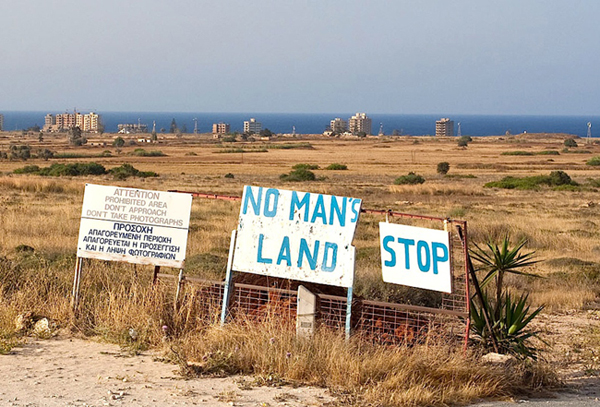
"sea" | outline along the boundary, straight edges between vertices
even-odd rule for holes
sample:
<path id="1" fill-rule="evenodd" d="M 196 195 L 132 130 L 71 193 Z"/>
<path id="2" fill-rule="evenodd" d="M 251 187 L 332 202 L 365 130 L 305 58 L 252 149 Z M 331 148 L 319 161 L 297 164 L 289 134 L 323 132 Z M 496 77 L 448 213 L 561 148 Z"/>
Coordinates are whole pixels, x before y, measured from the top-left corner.
<path id="1" fill-rule="evenodd" d="M 588 124 L 600 123 L 600 116 L 538 116 L 516 115 L 433 115 L 385 114 L 367 113 L 372 120 L 372 134 L 424 136 L 435 134 L 435 122 L 443 117 L 448 117 L 455 122 L 454 129 L 455 135 L 461 134 L 471 136 L 487 136 L 528 133 L 565 133 L 586 138 L 588 134 Z M 196 112 L 106 112 L 98 111 L 107 133 L 117 132 L 118 124 L 137 123 L 146 124 L 150 132 L 155 122 L 157 132 L 168 132 L 173 118 L 179 129 L 192 133 L 197 119 L 198 133 L 212 132 L 212 124 L 220 122 L 230 123 L 231 131 L 242 131 L 244 121 L 254 118 L 262 124 L 263 129 L 268 129 L 275 133 L 292 134 L 320 134 L 324 132 L 332 119 L 339 117 L 346 120 L 355 113 L 218 113 Z M 9 131 L 26 129 L 37 125 L 42 127 L 46 113 L 58 114 L 63 112 L 33 111 L 0 111 L 4 116 L 4 130 Z"/>

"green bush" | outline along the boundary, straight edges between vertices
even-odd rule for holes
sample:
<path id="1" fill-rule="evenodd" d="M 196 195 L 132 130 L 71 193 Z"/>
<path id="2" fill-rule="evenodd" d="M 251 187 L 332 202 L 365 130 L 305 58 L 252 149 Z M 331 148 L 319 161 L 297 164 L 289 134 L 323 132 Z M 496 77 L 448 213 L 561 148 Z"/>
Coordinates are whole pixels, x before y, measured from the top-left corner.
<path id="1" fill-rule="evenodd" d="M 165 154 L 161 151 L 146 151 L 145 149 L 141 148 L 136 148 L 132 153 L 132 155 L 146 157 L 164 156 L 167 154 Z"/>
<path id="2" fill-rule="evenodd" d="M 158 174 L 152 171 L 140 171 L 135 168 L 130 164 L 124 164 L 119 167 L 115 167 L 109 170 L 109 173 L 114 176 L 115 179 L 122 180 L 133 176 L 136 177 L 146 178 L 149 177 L 158 177 Z"/>
<path id="3" fill-rule="evenodd" d="M 35 174 L 39 172 L 40 171 L 40 167 L 36 165 L 29 165 L 31 166 L 26 166 L 22 168 L 15 169 L 13 172 L 16 174 Z"/>
<path id="4" fill-rule="evenodd" d="M 125 145 L 125 141 L 122 137 L 118 136 L 113 142 L 113 146 L 118 147 L 123 147 Z"/>
<path id="5" fill-rule="evenodd" d="M 285 181 L 291 182 L 308 181 L 315 181 L 316 177 L 314 173 L 307 169 L 302 168 L 291 171 L 289 174 L 280 174 L 280 180 Z"/>
<path id="6" fill-rule="evenodd" d="M 313 170 L 319 169 L 319 166 L 314 164 L 313 164 L 300 163 L 293 166 L 292 169 L 296 170 L 300 169 Z"/>
<path id="7" fill-rule="evenodd" d="M 473 139 L 469 136 L 461 136 L 458 140 L 457 145 L 460 147 L 467 147 L 469 142 L 473 141 L 471 140 Z"/>
<path id="8" fill-rule="evenodd" d="M 151 171 L 146 172 L 137 170 L 131 164 L 123 164 L 122 166 L 113 168 L 108 171 L 103 165 L 92 162 L 92 163 L 53 164 L 48 167 L 41 168 L 37 166 L 27 166 L 13 171 L 17 174 L 33 174 L 43 176 L 52 176 L 56 177 L 63 176 L 75 176 L 98 175 L 111 174 L 117 179 L 125 179 L 132 176 L 141 177 L 156 177 L 159 175 Z"/>
<path id="9" fill-rule="evenodd" d="M 270 149 L 314 149 L 314 148 L 310 143 L 306 142 L 301 142 L 299 143 L 294 143 L 272 144 L 268 144 L 264 146 L 265 148 Z"/>
<path id="10" fill-rule="evenodd" d="M 596 156 L 587 161 L 586 164 L 592 166 L 596 166 L 600 165 L 600 156 Z"/>
<path id="11" fill-rule="evenodd" d="M 573 182 L 571 178 L 566 172 L 558 170 L 559 171 L 552 171 L 549 176 L 550 181 L 550 185 L 554 186 L 567 185 L 573 185 Z"/>
<path id="12" fill-rule="evenodd" d="M 535 154 L 533 152 L 521 151 L 505 151 L 507 152 L 502 152 L 501 155 L 514 156 L 531 156 Z"/>
<path id="13" fill-rule="evenodd" d="M 31 157 L 31 149 L 29 145 L 11 145 L 10 148 L 8 157 L 12 160 L 15 159 L 19 159 L 25 161 Z"/>
<path id="14" fill-rule="evenodd" d="M 441 162 L 437 164 L 437 173 L 442 175 L 446 175 L 448 172 L 450 168 L 450 166 L 448 162 Z"/>
<path id="15" fill-rule="evenodd" d="M 106 174 L 106 170 L 103 165 L 92 162 L 93 163 L 82 163 L 60 164 L 53 164 L 49 167 L 41 168 L 38 175 L 47 176 L 74 176 L 97 175 L 101 175 Z"/>
<path id="16" fill-rule="evenodd" d="M 232 179 L 234 178 L 234 174 L 230 173 L 228 173 L 224 175 L 224 178 Z"/>
<path id="17" fill-rule="evenodd" d="M 346 170 L 348 169 L 347 165 L 343 164 L 335 163 L 333 163 L 331 164 L 324 169 L 329 170 Z"/>
<path id="18" fill-rule="evenodd" d="M 413 172 L 409 172 L 409 174 L 402 176 L 399 177 L 394 180 L 394 184 L 399 185 L 411 185 L 422 184 L 426 181 L 425 180 L 421 175 L 418 175 Z"/>
<path id="19" fill-rule="evenodd" d="M 46 161 L 54 156 L 54 152 L 48 149 L 40 149 L 37 154 L 38 158 L 40 158 Z"/>
<path id="20" fill-rule="evenodd" d="M 513 189 L 528 190 L 539 189 L 540 186 L 544 185 L 552 187 L 561 187 L 562 191 L 571 189 L 563 187 L 565 186 L 577 187 L 578 185 L 565 171 L 554 171 L 547 175 L 542 175 L 519 178 L 510 176 L 508 176 L 499 181 L 490 182 L 485 184 L 484 187 L 489 188 L 496 188 Z"/>
<path id="21" fill-rule="evenodd" d="M 537 155 L 560 155 L 560 153 L 558 151 L 554 150 L 546 150 L 538 152 L 534 153 Z"/>
<path id="22" fill-rule="evenodd" d="M 567 147 L 577 147 L 578 145 L 576 141 L 572 138 L 569 138 L 564 140 L 564 146 Z"/>

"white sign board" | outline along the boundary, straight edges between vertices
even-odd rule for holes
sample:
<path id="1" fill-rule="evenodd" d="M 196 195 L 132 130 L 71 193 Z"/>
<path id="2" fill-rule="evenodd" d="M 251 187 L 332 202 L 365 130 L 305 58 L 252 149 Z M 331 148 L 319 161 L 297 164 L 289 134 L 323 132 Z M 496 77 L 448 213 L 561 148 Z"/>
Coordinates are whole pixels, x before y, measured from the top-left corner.
<path id="1" fill-rule="evenodd" d="M 380 226 L 380 242 L 383 280 L 386 282 L 449 293 L 452 292 L 452 281 L 450 259 L 450 245 L 448 232 L 443 231 L 382 222 Z"/>
<path id="2" fill-rule="evenodd" d="M 171 267 L 182 268 L 185 258 L 192 200 L 192 194 L 175 193 L 109 186 L 86 184 L 83 203 L 78 244 L 77 256 L 81 257 Z"/>
<path id="3" fill-rule="evenodd" d="M 352 242 L 359 216 L 362 202 L 360 199 L 259 187 L 245 186 L 243 195 L 233 259 L 233 270 L 264 275 L 344 287 L 351 287 L 353 283 L 355 249 Z"/>

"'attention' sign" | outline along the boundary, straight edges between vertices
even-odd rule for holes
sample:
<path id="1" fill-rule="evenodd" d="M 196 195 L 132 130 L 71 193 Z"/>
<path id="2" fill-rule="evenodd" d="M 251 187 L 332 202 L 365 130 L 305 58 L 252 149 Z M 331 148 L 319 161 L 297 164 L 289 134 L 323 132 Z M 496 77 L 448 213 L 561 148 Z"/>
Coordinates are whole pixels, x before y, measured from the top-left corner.
<path id="1" fill-rule="evenodd" d="M 186 194 L 87 184 L 85 190 L 79 234 L 77 256 L 104 260 L 123 261 L 133 263 L 182 268 L 185 259 L 192 195 Z"/>
<path id="2" fill-rule="evenodd" d="M 354 275 L 354 247 L 351 245 L 361 210 L 361 199 L 259 187 L 246 186 L 244 189 L 237 233 L 233 266 L 234 270 L 277 277 L 345 287 L 352 287 Z"/>

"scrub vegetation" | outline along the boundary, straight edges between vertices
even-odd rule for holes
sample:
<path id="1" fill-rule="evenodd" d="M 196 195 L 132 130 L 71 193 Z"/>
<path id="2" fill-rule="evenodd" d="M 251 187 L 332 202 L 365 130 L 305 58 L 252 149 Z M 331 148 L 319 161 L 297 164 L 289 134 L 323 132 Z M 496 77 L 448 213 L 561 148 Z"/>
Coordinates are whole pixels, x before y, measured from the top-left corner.
<path id="1" fill-rule="evenodd" d="M 30 169 L 15 173 L 23 161 L 0 160 L 0 355 L 22 342 L 27 331 L 15 331 L 15 320 L 22 314 L 49 318 L 59 329 L 115 342 L 132 354 L 151 347 L 165 350 L 166 357 L 179 365 L 182 375 L 224 375 L 249 372 L 265 385 L 288 383 L 327 386 L 338 396 L 341 404 L 402 406 L 464 404 L 481 398 L 508 397 L 557 384 L 557 369 L 579 365 L 590 374 L 600 370 L 594 358 L 600 351 L 600 333 L 585 332 L 554 336 L 554 329 L 542 330 L 535 320 L 559 315 L 594 315 L 600 293 L 600 204 L 598 200 L 598 169 L 587 164 L 584 156 L 565 154 L 549 157 L 504 155 L 517 141 L 521 150 L 539 152 L 562 148 L 564 137 L 519 136 L 479 138 L 465 149 L 457 146 L 457 138 L 401 137 L 385 138 L 385 149 L 380 138 L 353 140 L 319 138 L 263 142 L 236 142 L 243 149 L 268 148 L 267 154 L 213 154 L 221 148 L 208 136 L 163 136 L 159 147 L 167 156 L 137 156 L 127 143 L 101 160 L 105 168 L 119 168 L 126 162 L 143 172 L 158 171 L 161 177 L 115 179 L 105 174 L 43 176 Z M 85 261 L 79 313 L 74 314 L 69 305 L 82 200 L 85 182 L 162 190 L 182 190 L 234 196 L 241 196 L 243 184 L 290 189 L 290 184 L 279 176 L 300 162 L 325 166 L 334 160 L 347 164 L 348 170 L 327 172 L 327 177 L 295 185 L 294 189 L 363 199 L 363 207 L 442 217 L 452 214 L 468 221 L 469 241 L 485 250 L 488 242 L 500 243 L 506 235 L 514 242 L 528 241 L 521 252 L 535 252 L 536 262 L 519 270 L 541 277 L 504 274 L 499 303 L 492 276 L 488 295 L 501 305 L 498 310 L 499 320 L 507 320 L 505 311 L 519 306 L 522 294 L 527 295 L 530 313 L 544 307 L 530 324 L 547 344 L 535 342 L 537 361 L 515 361 L 504 364 L 488 364 L 481 360 L 482 347 L 472 346 L 463 354 L 461 341 L 446 342 L 432 336 L 418 344 L 395 347 L 379 346 L 357 336 L 346 344 L 342 333 L 321 329 L 311 339 L 296 339 L 293 320 L 275 313 L 260 324 L 241 317 L 221 330 L 217 315 L 201 318 L 197 308 L 204 303 L 198 287 L 185 284 L 178 310 L 173 303 L 175 284 L 166 278 L 153 288 L 151 281 L 152 267 L 113 262 Z M 212 280 L 224 279 L 231 232 L 236 226 L 240 202 L 195 198 L 193 203 L 185 274 Z M 357 251 L 355 293 L 367 299 L 433 304 L 438 298 L 381 282 L 378 223 L 386 217 L 362 213 L 354 241 Z M 28 158 L 29 166 L 89 164 L 88 158 L 96 154 L 93 135 L 85 146 L 69 146 L 66 138 L 19 140 L 36 150 L 45 148 L 83 158 Z M 487 187 L 508 177 L 536 185 L 533 189 Z M 396 175 L 410 173 L 421 174 L 428 181 L 423 184 L 395 184 Z M 13 136 L 0 132 L 0 151 L 9 151 Z M 438 176 L 437 163 L 448 162 L 453 176 Z M 600 144 L 576 147 L 600 156 Z M 482 279 L 488 274 L 481 263 L 474 262 Z M 400 222 L 420 226 L 417 219 Z M 176 276 L 177 269 L 162 271 Z"/>

